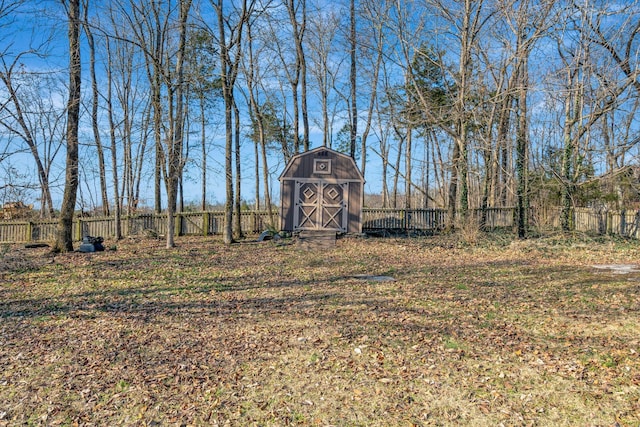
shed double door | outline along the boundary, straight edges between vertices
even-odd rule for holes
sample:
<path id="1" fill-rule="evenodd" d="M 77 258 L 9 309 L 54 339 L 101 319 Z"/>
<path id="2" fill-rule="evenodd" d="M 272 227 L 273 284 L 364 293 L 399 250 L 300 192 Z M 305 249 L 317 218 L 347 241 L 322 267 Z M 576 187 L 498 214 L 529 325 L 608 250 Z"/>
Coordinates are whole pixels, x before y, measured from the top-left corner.
<path id="1" fill-rule="evenodd" d="M 294 230 L 298 231 L 305 230 L 333 230 L 346 233 L 348 224 L 348 198 L 349 182 L 317 180 L 305 180 L 295 182 L 295 191 Z"/>

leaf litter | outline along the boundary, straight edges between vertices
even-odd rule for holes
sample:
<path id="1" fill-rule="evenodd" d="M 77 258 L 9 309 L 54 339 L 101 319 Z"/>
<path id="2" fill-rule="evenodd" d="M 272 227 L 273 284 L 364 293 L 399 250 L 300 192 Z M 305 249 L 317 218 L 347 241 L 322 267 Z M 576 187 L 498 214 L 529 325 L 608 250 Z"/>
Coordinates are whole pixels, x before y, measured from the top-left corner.
<path id="1" fill-rule="evenodd" d="M 167 250 L 156 240 L 118 243 L 117 251 L 49 257 L 44 250 L 22 251 L 16 265 L 29 267 L 3 270 L 0 288 L 0 425 L 382 425 L 639 425 L 640 417 L 639 273 L 631 272 L 624 276 L 593 269 L 594 264 L 631 264 L 640 257 L 638 246 L 615 242 L 580 245 L 538 241 L 493 244 L 490 240 L 473 245 L 452 244 L 448 236 L 413 239 L 340 239 L 335 248 L 319 252 L 301 251 L 293 245 L 243 243 L 226 247 L 217 239 L 182 238 L 175 250 Z M 392 277 L 394 281 L 369 278 Z"/>

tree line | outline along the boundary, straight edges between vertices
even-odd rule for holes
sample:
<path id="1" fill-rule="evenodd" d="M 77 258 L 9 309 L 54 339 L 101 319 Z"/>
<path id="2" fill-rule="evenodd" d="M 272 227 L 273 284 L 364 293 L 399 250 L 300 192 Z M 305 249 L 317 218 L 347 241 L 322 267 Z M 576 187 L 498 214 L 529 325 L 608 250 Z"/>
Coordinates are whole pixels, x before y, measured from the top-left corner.
<path id="1" fill-rule="evenodd" d="M 528 226 L 527 210 L 531 205 L 560 204 L 563 229 L 571 229 L 571 209 L 577 206 L 618 207 L 640 202 L 638 162 L 640 134 L 636 118 L 640 99 L 640 4 L 636 1 L 613 3 L 602 0 L 210 0 L 59 0 L 44 4 L 17 0 L 0 2 L 0 190 L 3 198 L 16 199 L 36 193 L 42 216 L 58 215 L 52 192 L 62 190 L 60 250 L 73 247 L 64 232 L 79 204 L 92 204 L 104 214 L 118 216 L 138 210 L 146 183 L 152 182 L 154 211 L 171 213 L 184 209 L 185 179 L 200 183 L 201 209 L 207 208 L 210 183 L 225 181 L 225 242 L 230 243 L 241 234 L 240 224 L 231 223 L 242 206 L 242 180 L 252 180 L 256 208 L 272 210 L 273 178 L 279 167 L 297 153 L 319 144 L 353 155 L 369 183 L 375 179 L 383 207 L 446 207 L 451 228 L 464 222 L 470 209 L 516 206 L 518 236 L 525 237 Z M 63 27 L 68 62 L 61 66 L 60 41 Z M 173 227 L 168 226 L 167 247 L 174 246 Z"/>

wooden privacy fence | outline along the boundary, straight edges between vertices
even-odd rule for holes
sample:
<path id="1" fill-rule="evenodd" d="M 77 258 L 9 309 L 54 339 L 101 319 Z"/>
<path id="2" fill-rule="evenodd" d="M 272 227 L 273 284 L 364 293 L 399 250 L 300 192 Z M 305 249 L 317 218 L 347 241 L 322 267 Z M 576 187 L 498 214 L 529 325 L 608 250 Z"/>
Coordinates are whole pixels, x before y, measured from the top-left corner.
<path id="1" fill-rule="evenodd" d="M 384 209 L 364 208 L 363 213 L 363 232 L 389 231 L 412 232 L 437 232 L 442 230 L 447 222 L 446 209 Z M 640 238 L 640 211 L 632 210 L 613 211 L 584 208 L 577 208 L 572 211 L 571 218 L 574 230 L 598 234 L 609 234 Z M 0 243 L 49 242 L 54 241 L 58 220 L 39 220 L 35 221 L 0 221 Z M 224 211 L 209 211 L 207 212 L 185 212 L 176 214 L 174 223 L 176 235 L 211 235 L 222 234 L 224 225 Z M 122 217 L 120 223 L 123 236 L 158 236 L 166 234 L 167 219 L 166 214 L 141 214 L 133 216 Z M 115 219 L 111 217 L 78 217 L 73 223 L 73 235 L 75 240 L 80 241 L 85 236 L 100 236 L 107 239 L 115 237 Z M 470 211 L 470 217 L 479 221 L 484 216 L 486 229 L 514 227 L 514 208 L 488 208 L 483 214 L 480 209 Z M 267 211 L 247 211 L 241 213 L 241 225 L 244 233 L 256 234 L 273 227 L 269 224 L 280 224 L 279 216 L 275 213 L 271 222 Z M 533 208 L 529 212 L 530 226 L 540 229 L 560 229 L 560 208 L 539 209 Z"/>
<path id="2" fill-rule="evenodd" d="M 363 218 L 362 225 L 363 231 L 388 230 L 425 231 L 437 231 L 443 229 L 445 225 L 445 217 L 446 211 L 442 209 L 379 209 L 365 208 L 363 211 Z"/>
<path id="3" fill-rule="evenodd" d="M 584 208 L 576 208 L 573 213 L 573 222 L 575 231 L 594 232 L 598 234 L 614 234 L 626 237 L 640 238 L 640 210 L 624 210 L 615 212 L 611 211 L 601 211 Z"/>
<path id="4" fill-rule="evenodd" d="M 39 220 L 26 222 L 22 221 L 14 221 L 0 222 L 0 243 L 43 242 L 55 241 L 57 220 Z M 222 234 L 224 225 L 224 211 L 212 211 L 210 212 L 185 212 L 176 214 L 174 223 L 176 235 L 211 235 Z M 120 221 L 122 236 L 153 236 L 166 235 L 167 225 L 167 214 L 140 214 L 139 215 L 122 217 Z M 75 240 L 80 241 L 85 236 L 100 236 L 105 238 L 116 237 L 116 223 L 114 217 L 77 217 L 74 222 L 72 232 Z M 249 211 L 241 213 L 241 225 L 244 232 L 249 233 L 260 233 L 269 227 L 269 216 L 267 212 Z M 274 217 L 274 223 L 278 223 L 277 213 Z"/>

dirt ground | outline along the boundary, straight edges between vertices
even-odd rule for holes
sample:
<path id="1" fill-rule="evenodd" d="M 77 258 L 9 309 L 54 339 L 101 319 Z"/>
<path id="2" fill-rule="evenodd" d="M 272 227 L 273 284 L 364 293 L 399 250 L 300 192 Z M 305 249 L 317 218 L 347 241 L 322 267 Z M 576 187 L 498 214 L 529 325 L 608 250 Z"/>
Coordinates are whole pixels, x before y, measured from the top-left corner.
<path id="1" fill-rule="evenodd" d="M 160 240 L 105 242 L 106 252 L 50 255 L 47 248 L 31 249 L 15 246 L 0 248 L 0 426 L 31 425 L 163 426 L 186 425 L 274 426 L 297 425 L 324 426 L 456 425 L 489 426 L 640 426 L 640 273 L 632 268 L 624 274 L 595 266 L 611 264 L 637 265 L 640 260 L 639 242 L 562 235 L 519 241 L 501 235 L 483 235 L 471 242 L 452 236 L 413 238 L 340 238 L 333 249 L 305 250 L 291 240 L 240 243 L 226 246 L 217 238 L 179 238 L 177 248 L 168 251 Z"/>

